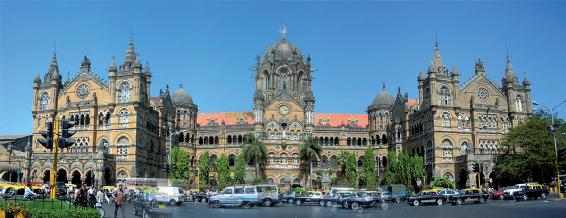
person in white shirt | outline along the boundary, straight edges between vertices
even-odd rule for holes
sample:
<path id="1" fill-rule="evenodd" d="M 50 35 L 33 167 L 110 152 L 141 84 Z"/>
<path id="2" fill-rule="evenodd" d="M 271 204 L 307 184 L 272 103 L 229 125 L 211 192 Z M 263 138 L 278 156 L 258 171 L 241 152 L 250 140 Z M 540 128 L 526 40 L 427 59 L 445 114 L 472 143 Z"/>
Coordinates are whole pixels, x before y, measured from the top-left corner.
<path id="1" fill-rule="evenodd" d="M 28 197 L 33 199 L 34 198 L 38 195 L 31 190 L 31 185 L 29 184 L 25 187 L 24 192 L 24 197 L 27 198 L 28 198 Z"/>

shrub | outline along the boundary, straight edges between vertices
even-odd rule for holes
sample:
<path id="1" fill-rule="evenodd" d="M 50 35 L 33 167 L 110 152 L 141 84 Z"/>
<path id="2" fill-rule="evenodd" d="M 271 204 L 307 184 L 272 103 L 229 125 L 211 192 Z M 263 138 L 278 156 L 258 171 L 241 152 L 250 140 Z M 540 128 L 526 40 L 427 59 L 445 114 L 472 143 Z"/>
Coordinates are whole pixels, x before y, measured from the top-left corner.
<path id="1" fill-rule="evenodd" d="M 0 206 L 2 206 L 0 209 L 4 210 L 6 213 L 13 214 L 27 214 L 30 210 L 28 206 L 25 203 L 16 201 L 17 202 L 10 202 L 4 203 Z"/>
<path id="2" fill-rule="evenodd" d="M 99 218 L 100 216 L 98 210 L 91 208 L 67 208 L 55 210 L 49 209 L 37 208 L 35 208 L 31 210 L 31 218 L 63 218 L 61 217 L 70 218 Z"/>
<path id="3" fill-rule="evenodd" d="M 430 184 L 433 187 L 437 187 L 448 188 L 453 189 L 454 187 L 454 181 L 451 180 L 451 179 L 443 177 L 439 178 L 438 178 L 432 181 Z"/>

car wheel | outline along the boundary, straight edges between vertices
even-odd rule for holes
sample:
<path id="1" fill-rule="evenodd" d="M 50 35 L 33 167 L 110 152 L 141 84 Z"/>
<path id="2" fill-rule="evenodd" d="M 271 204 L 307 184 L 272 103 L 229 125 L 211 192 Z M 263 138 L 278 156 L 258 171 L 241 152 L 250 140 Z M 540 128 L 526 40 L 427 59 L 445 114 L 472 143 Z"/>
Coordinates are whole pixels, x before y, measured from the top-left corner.
<path id="1" fill-rule="evenodd" d="M 541 195 L 541 199 L 544 200 L 545 200 L 547 196 L 546 197 L 546 193 L 542 193 Z"/>
<path id="2" fill-rule="evenodd" d="M 207 201 L 207 199 L 205 198 L 201 198 L 201 202 L 204 203 L 208 202 Z"/>
<path id="3" fill-rule="evenodd" d="M 419 206 L 420 202 L 417 200 L 413 200 L 412 205 L 415 206 Z"/>
<path id="4" fill-rule="evenodd" d="M 528 195 L 527 194 L 523 194 L 522 199 L 522 200 L 527 201 L 528 199 Z"/>
<path id="5" fill-rule="evenodd" d="M 243 202 L 242 207 L 246 209 L 252 208 L 250 207 L 252 206 L 250 202 Z"/>
<path id="6" fill-rule="evenodd" d="M 171 199 L 173 200 L 170 200 L 169 204 L 170 202 L 170 206 L 175 206 L 176 203 L 175 200 Z"/>
<path id="7" fill-rule="evenodd" d="M 325 205 L 328 207 L 332 207 L 333 205 L 332 201 L 326 201 Z"/>
<path id="8" fill-rule="evenodd" d="M 221 205 L 220 201 L 213 201 L 212 204 L 213 207 L 216 208 L 220 208 L 221 206 Z"/>
<path id="9" fill-rule="evenodd" d="M 456 205 L 462 205 L 463 202 L 462 199 L 458 198 L 457 200 L 456 198 Z"/>
<path id="10" fill-rule="evenodd" d="M 483 203 L 482 204 L 486 202 L 486 199 L 482 197 L 479 198 L 479 203 Z"/>
<path id="11" fill-rule="evenodd" d="M 271 207 L 273 203 L 271 199 L 265 199 L 263 203 L 263 205 L 267 207 Z"/>
<path id="12" fill-rule="evenodd" d="M 325 206 L 325 202 L 323 201 L 319 201 L 319 205 L 321 206 Z"/>
<path id="13" fill-rule="evenodd" d="M 302 203 L 301 200 L 296 200 L 295 203 L 296 206 L 301 206 Z"/>
<path id="14" fill-rule="evenodd" d="M 353 202 L 352 204 L 351 202 L 350 208 L 355 211 L 359 209 L 359 204 L 357 202 Z"/>
<path id="15" fill-rule="evenodd" d="M 500 195 L 499 198 L 500 200 L 504 200 L 504 196 L 502 195 Z"/>
<path id="16" fill-rule="evenodd" d="M 383 210 L 387 210 L 389 207 L 388 203 L 382 203 L 381 206 L 382 211 Z"/>
<path id="17" fill-rule="evenodd" d="M 441 199 L 437 199 L 436 202 L 437 205 L 440 206 L 443 204 L 443 200 Z"/>

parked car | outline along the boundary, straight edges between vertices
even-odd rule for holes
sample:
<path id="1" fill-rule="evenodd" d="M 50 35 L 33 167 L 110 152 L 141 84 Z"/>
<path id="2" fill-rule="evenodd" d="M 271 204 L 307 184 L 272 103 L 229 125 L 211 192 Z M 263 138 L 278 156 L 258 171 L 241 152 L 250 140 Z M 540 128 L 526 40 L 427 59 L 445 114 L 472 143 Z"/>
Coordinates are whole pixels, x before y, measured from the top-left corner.
<path id="1" fill-rule="evenodd" d="M 504 187 L 499 190 L 493 191 L 495 192 L 490 193 L 490 198 L 493 200 L 503 200 L 505 199 L 504 192 L 505 190 L 511 188 L 509 187 Z"/>
<path id="2" fill-rule="evenodd" d="M 353 196 L 353 190 L 344 190 L 342 191 L 338 191 L 338 192 L 334 194 L 330 193 L 329 194 L 324 196 L 322 200 L 323 201 L 323 205 L 329 207 L 333 206 L 335 204 L 342 205 L 343 199 L 351 196 L 352 194 Z"/>
<path id="3" fill-rule="evenodd" d="M 421 191 L 418 195 L 410 197 L 408 199 L 409 204 L 413 206 L 418 206 L 422 204 L 427 204 L 432 203 L 437 205 L 441 205 L 445 202 L 447 201 L 447 200 L 446 196 L 442 195 L 441 196 L 438 192 L 443 190 L 439 189 L 430 189 L 432 190 L 427 190 Z"/>
<path id="4" fill-rule="evenodd" d="M 157 192 L 166 194 L 170 199 L 171 203 L 172 204 L 179 205 L 183 202 L 185 201 L 185 196 L 184 191 L 183 189 L 179 187 L 163 186 L 159 186 Z"/>
<path id="5" fill-rule="evenodd" d="M 296 195 L 297 194 L 293 191 L 288 191 L 283 193 L 281 193 L 279 199 L 280 197 L 280 201 L 282 201 L 292 204 L 294 203 L 294 198 Z"/>
<path id="6" fill-rule="evenodd" d="M 448 197 L 448 201 L 452 202 L 454 206 L 455 205 L 460 205 L 467 202 L 482 203 L 488 202 L 487 201 L 489 197 L 489 194 L 482 191 L 482 190 L 475 188 L 471 188 L 467 189 L 461 190 L 461 192 L 454 195 L 452 195 Z"/>
<path id="7" fill-rule="evenodd" d="M 160 193 L 145 192 L 140 194 L 140 197 L 134 200 L 134 215 L 139 216 L 143 218 L 158 217 L 172 217 L 173 211 L 169 202 L 161 202 L 158 200 L 160 195 L 166 196 L 164 194 Z"/>
<path id="8" fill-rule="evenodd" d="M 514 192 L 519 191 L 523 188 L 522 187 L 526 186 L 528 184 L 518 184 L 514 186 L 505 190 L 504 193 L 504 198 L 507 199 L 509 198 L 512 199 L 514 198 Z"/>
<path id="9" fill-rule="evenodd" d="M 204 202 L 202 203 L 208 202 L 208 200 L 209 196 L 207 194 L 203 193 L 193 193 L 191 198 L 193 202 Z"/>
<path id="10" fill-rule="evenodd" d="M 279 198 L 279 193 L 278 195 L 279 190 L 277 185 L 256 185 L 257 190 L 259 198 L 259 201 L 265 206 L 269 207 L 274 205 L 275 204 L 279 203 L 280 199 Z"/>
<path id="11" fill-rule="evenodd" d="M 394 201 L 398 203 L 404 201 L 409 197 L 411 196 L 411 192 L 410 191 L 405 185 L 400 184 L 396 184 L 394 185 L 390 185 L 386 187 L 386 191 L 388 191 L 394 200 Z"/>
<path id="12" fill-rule="evenodd" d="M 260 203 L 259 197 L 256 186 L 245 186 L 234 186 L 225 188 L 222 194 L 218 195 L 211 196 L 208 200 L 210 206 L 217 208 L 225 206 L 240 206 L 244 208 L 249 208 Z"/>
<path id="13" fill-rule="evenodd" d="M 342 202 L 342 206 L 345 208 L 349 208 L 353 210 L 357 210 L 363 207 L 374 207 L 380 205 L 381 205 L 381 209 L 386 209 L 388 208 L 388 204 L 380 201 L 382 200 L 373 196 L 369 193 L 365 191 L 359 191 L 354 194 L 350 196 L 343 199 Z"/>
<path id="14" fill-rule="evenodd" d="M 304 204 L 318 204 L 322 206 L 324 203 L 323 198 L 324 200 L 324 196 L 321 192 L 311 191 L 304 194 L 296 195 L 293 199 L 295 205 L 300 206 Z"/>
<path id="15" fill-rule="evenodd" d="M 540 198 L 544 200 L 547 196 L 549 193 L 548 189 L 542 185 L 538 184 L 529 184 L 527 185 L 522 187 L 521 190 L 517 191 L 514 192 L 514 196 L 515 200 L 519 201 L 522 200 L 535 199 Z"/>

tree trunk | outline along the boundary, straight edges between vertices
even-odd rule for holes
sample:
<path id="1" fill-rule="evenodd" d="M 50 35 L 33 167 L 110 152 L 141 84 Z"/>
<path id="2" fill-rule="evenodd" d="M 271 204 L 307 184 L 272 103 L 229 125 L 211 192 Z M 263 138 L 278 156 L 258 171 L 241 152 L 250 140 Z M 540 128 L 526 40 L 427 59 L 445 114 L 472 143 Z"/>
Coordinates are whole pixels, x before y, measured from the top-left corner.
<path id="1" fill-rule="evenodd" d="M 312 180 L 311 178 L 312 174 L 311 176 L 312 168 L 312 160 L 309 160 L 309 167 L 308 165 L 309 169 L 308 180 L 309 188 L 312 188 Z"/>
<path id="2" fill-rule="evenodd" d="M 256 160 L 256 164 L 255 162 L 256 168 L 256 178 L 254 182 L 254 183 L 258 180 L 259 176 L 259 169 L 260 171 L 259 166 L 259 161 Z"/>

